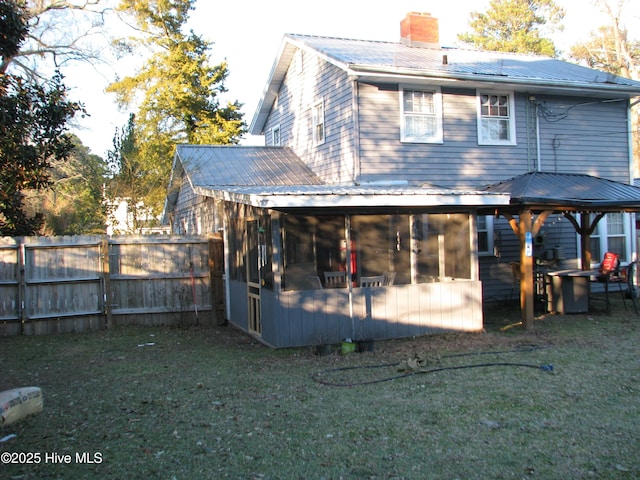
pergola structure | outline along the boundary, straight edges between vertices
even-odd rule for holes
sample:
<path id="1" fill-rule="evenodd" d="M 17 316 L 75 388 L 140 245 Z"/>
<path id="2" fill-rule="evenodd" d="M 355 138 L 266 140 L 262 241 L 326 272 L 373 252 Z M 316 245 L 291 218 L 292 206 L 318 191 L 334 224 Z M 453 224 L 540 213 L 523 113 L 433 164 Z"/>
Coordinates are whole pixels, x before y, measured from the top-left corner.
<path id="1" fill-rule="evenodd" d="M 486 187 L 486 191 L 494 193 L 508 193 L 510 197 L 509 205 L 495 208 L 492 213 L 507 218 L 520 243 L 520 300 L 523 326 L 528 329 L 533 327 L 534 315 L 534 261 L 532 253 L 532 240 L 539 233 L 547 218 L 553 214 L 563 214 L 571 223 L 580 237 L 582 256 L 581 268 L 589 271 L 591 262 L 590 237 L 599 222 L 607 213 L 620 212 L 640 212 L 640 188 L 630 185 L 583 174 L 532 172 Z M 595 214 L 593 220 L 589 214 Z"/>

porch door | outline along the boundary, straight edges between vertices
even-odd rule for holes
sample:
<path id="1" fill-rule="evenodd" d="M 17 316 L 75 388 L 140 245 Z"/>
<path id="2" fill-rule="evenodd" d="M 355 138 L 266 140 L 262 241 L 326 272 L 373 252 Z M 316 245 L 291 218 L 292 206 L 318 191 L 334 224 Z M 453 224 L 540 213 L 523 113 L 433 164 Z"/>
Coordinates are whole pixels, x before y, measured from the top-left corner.
<path id="1" fill-rule="evenodd" d="M 265 248 L 264 241 L 261 242 L 260 226 L 258 220 L 252 220 L 247 222 L 247 263 L 246 261 L 247 275 L 248 307 L 248 327 L 250 332 L 261 335 L 262 326 L 261 321 L 261 271 L 265 261 Z"/>

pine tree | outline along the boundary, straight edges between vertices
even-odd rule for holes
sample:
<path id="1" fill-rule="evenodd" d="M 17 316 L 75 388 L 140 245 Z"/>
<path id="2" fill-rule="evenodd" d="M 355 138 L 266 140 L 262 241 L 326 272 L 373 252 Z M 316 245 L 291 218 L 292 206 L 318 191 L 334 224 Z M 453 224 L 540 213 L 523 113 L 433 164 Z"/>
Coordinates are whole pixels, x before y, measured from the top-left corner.
<path id="1" fill-rule="evenodd" d="M 73 142 L 67 131 L 67 122 L 83 107 L 67 99 L 67 91 L 61 74 L 57 73 L 45 84 L 40 84 L 0 70 L 0 159 L 0 235 L 14 236 L 19 235 L 30 235 L 36 232 L 44 221 L 41 212 L 29 216 L 25 210 L 25 193 L 30 190 L 38 190 L 47 187 L 51 181 L 50 172 L 52 162 L 56 160 L 65 161 L 73 148 Z M 1 3 L 0 26 L 0 55 L 3 65 L 17 52 L 28 34 L 26 15 L 23 2 L 10 1 Z"/>
<path id="2" fill-rule="evenodd" d="M 145 187 L 143 198 L 146 204 L 153 207 L 155 213 L 159 213 L 165 197 L 175 143 L 207 144 L 236 144 L 246 129 L 238 101 L 221 105 L 219 96 L 227 91 L 224 85 L 228 73 L 226 61 L 214 67 L 209 64 L 209 52 L 211 45 L 192 31 L 185 35 L 182 31 L 196 0 L 121 0 L 120 9 L 134 18 L 139 29 L 145 34 L 143 38 L 123 42 L 129 51 L 144 45 L 152 51 L 151 56 L 135 75 L 121 79 L 108 87 L 108 91 L 115 93 L 119 104 L 136 110 L 136 132 L 140 158 L 144 169 L 144 176 L 141 180 Z"/>
<path id="3" fill-rule="evenodd" d="M 470 25 L 472 32 L 458 35 L 459 40 L 468 43 L 485 50 L 518 53 L 530 53 L 555 57 L 558 53 L 552 40 L 543 35 L 557 28 L 564 15 L 564 10 L 559 7 L 551 0 L 491 0 L 486 13 L 474 12 L 470 15 Z"/>

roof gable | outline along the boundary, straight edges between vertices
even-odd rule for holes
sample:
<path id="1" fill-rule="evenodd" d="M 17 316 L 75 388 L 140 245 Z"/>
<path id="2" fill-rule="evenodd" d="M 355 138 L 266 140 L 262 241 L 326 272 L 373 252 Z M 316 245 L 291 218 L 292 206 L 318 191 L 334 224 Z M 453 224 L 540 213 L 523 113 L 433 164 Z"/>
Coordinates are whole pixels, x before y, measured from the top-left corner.
<path id="1" fill-rule="evenodd" d="M 370 70 L 377 69 L 382 73 L 388 73 L 390 68 L 407 73 L 413 70 L 416 75 L 465 78 L 466 75 L 504 77 L 509 79 L 524 78 L 532 83 L 546 84 L 550 82 L 566 82 L 577 85 L 632 87 L 635 93 L 640 93 L 640 82 L 553 58 L 529 54 L 520 54 L 504 52 L 485 51 L 468 48 L 435 47 L 427 48 L 418 48 L 394 42 L 382 42 L 299 35 L 288 35 L 288 37 L 329 59 L 342 68 L 360 70 L 366 68 Z"/>
<path id="2" fill-rule="evenodd" d="M 490 83 L 493 87 L 500 85 L 516 90 L 521 89 L 530 93 L 544 92 L 571 95 L 629 98 L 640 95 L 640 82 L 553 58 L 531 55 L 484 51 L 460 48 L 414 47 L 397 42 L 370 41 L 294 34 L 286 34 L 284 38 L 250 128 L 252 134 L 263 134 L 262 130 L 295 51 L 301 49 L 317 55 L 351 75 L 365 81 L 387 80 L 394 82 L 424 82 L 442 84 L 452 84 L 477 88 Z"/>

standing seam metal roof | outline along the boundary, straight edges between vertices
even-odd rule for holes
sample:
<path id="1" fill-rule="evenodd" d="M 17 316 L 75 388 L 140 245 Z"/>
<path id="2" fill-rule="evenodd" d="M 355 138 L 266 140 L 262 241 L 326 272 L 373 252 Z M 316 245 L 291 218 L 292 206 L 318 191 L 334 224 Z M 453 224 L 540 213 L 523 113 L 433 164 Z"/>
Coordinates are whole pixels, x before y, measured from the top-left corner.
<path id="1" fill-rule="evenodd" d="M 446 47 L 437 48 L 413 47 L 401 43 L 361 40 L 293 34 L 289 34 L 284 37 L 292 39 L 346 66 L 384 67 L 415 70 L 417 74 L 428 72 L 450 75 L 461 74 L 481 75 L 527 79 L 533 82 L 563 82 L 594 85 L 614 85 L 634 87 L 640 92 L 640 83 L 626 78 L 552 58 L 542 56 Z M 447 63 L 443 65 L 443 55 L 447 55 Z"/>
<path id="2" fill-rule="evenodd" d="M 362 40 L 294 34 L 286 34 L 269 76 L 267 83 L 249 129 L 252 134 L 262 134 L 263 127 L 294 53 L 297 48 L 312 51 L 352 75 L 370 81 L 392 77 L 408 81 L 451 82 L 460 82 L 476 88 L 485 83 L 506 85 L 510 88 L 533 93 L 537 91 L 570 94 L 586 93 L 607 98 L 630 98 L 640 95 L 640 82 L 553 58 L 540 56 L 445 47 L 413 47 L 397 42 Z"/>
<path id="3" fill-rule="evenodd" d="M 280 147 L 227 146 L 205 145 L 178 145 L 176 156 L 190 183 L 197 194 L 268 208 L 282 208 L 313 207 L 317 208 L 389 206 L 471 206 L 504 205 L 508 204 L 508 195 L 474 190 L 458 190 L 429 186 L 389 185 L 334 185 L 325 183 L 288 148 Z M 167 211 L 173 209 L 178 197 L 176 192 L 168 196 Z"/>
<path id="4" fill-rule="evenodd" d="M 195 145 L 178 145 L 176 154 L 194 187 L 221 186 L 276 186 L 299 185 L 320 185 L 325 183 L 287 147 Z"/>
<path id="5" fill-rule="evenodd" d="M 486 192 L 501 193 L 509 193 L 512 204 L 564 204 L 568 206 L 580 206 L 592 208 L 603 208 L 632 207 L 636 209 L 640 208 L 640 188 L 635 186 L 584 174 L 533 172 L 515 177 L 484 188 Z"/>

